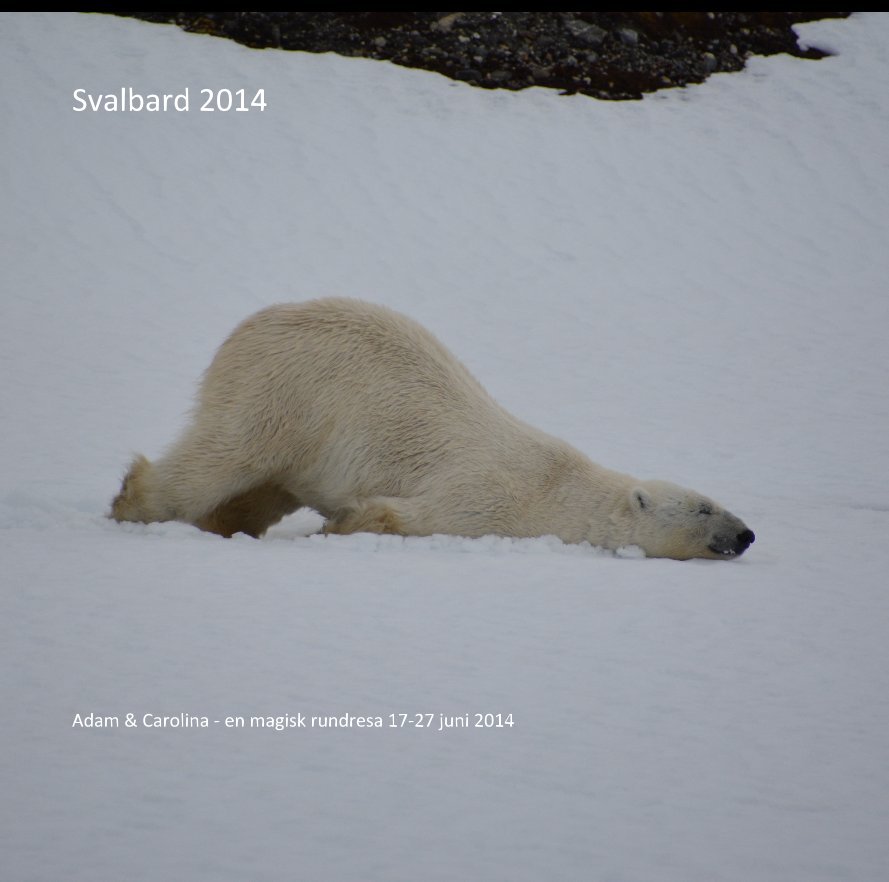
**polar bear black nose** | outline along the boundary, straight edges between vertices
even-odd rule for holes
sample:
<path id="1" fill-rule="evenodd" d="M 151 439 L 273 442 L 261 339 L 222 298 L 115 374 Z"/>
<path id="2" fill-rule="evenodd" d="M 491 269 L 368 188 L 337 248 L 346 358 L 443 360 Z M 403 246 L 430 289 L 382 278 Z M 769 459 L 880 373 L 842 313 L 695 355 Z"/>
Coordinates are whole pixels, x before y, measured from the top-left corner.
<path id="1" fill-rule="evenodd" d="M 744 531 L 738 534 L 737 539 L 738 551 L 740 552 L 747 549 L 755 540 L 755 535 L 750 529 L 745 529 Z"/>

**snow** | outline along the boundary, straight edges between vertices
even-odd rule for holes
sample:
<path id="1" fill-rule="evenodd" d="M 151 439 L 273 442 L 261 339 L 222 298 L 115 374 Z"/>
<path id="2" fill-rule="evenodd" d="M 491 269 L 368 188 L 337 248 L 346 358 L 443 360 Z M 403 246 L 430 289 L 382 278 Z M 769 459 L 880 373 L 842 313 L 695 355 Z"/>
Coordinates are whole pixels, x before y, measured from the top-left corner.
<path id="1" fill-rule="evenodd" d="M 0 16 L 2 316 L 0 323 L 0 516 L 2 688 L 0 851 L 5 879 L 599 879 L 620 882 L 878 880 L 889 862 L 887 566 L 889 396 L 887 270 L 889 16 L 879 12 L 801 26 L 802 41 L 837 53 L 821 61 L 751 58 L 747 70 L 625 104 L 541 91 L 492 92 L 368 60 L 264 51 L 144 23 L 90 15 L 6 13 Z M 327 295 L 364 296 L 408 313 L 435 332 L 506 407 L 615 469 L 689 485 L 720 500 L 752 526 L 758 540 L 739 561 L 677 563 L 540 540 L 312 536 L 319 518 L 300 512 L 259 540 L 222 540 L 181 524 L 118 525 L 103 517 L 133 451 L 155 457 L 183 426 L 198 377 L 231 327 L 264 304 Z M 74 113 L 73 90 L 116 91 L 191 93 L 189 113 Z M 225 729 L 225 716 L 380 715 L 385 728 Z M 200 113 L 200 88 L 265 89 L 265 112 Z M 208 716 L 209 728 L 125 728 L 125 714 Z M 513 714 L 514 727 L 438 729 L 439 715 Z M 118 729 L 72 728 L 75 714 L 119 715 Z M 431 728 L 388 727 L 389 714 L 434 714 Z"/>

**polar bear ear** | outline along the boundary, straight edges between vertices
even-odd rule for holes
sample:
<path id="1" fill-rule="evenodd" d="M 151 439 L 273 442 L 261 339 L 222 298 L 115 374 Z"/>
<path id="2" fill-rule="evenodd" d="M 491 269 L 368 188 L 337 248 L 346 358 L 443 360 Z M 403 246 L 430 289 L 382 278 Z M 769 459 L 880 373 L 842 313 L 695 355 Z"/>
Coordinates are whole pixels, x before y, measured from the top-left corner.
<path id="1" fill-rule="evenodd" d="M 640 486 L 636 486 L 630 492 L 630 505 L 633 510 L 640 511 L 650 509 L 653 503 L 651 495 L 645 489 Z"/>

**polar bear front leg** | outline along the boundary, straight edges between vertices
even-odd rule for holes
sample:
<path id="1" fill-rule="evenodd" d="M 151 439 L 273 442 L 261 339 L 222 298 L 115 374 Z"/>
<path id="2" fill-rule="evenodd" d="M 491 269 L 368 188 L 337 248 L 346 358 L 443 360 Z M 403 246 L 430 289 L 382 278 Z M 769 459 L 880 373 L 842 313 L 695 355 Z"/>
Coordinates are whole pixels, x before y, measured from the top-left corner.
<path id="1" fill-rule="evenodd" d="M 415 535 L 417 531 L 412 526 L 408 500 L 397 497 L 380 497 L 360 499 L 335 511 L 325 524 L 323 532 L 327 534 L 349 534 L 363 532 L 402 535 Z"/>

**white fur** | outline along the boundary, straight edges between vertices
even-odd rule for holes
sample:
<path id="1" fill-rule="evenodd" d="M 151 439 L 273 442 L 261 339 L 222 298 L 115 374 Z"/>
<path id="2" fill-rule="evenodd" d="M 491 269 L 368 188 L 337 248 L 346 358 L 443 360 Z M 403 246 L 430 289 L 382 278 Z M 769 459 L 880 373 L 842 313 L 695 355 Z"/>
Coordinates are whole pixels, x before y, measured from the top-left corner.
<path id="1" fill-rule="evenodd" d="M 714 535 L 745 531 L 744 524 L 703 496 L 663 482 L 643 482 L 597 465 L 570 445 L 520 421 L 497 404 L 452 354 L 417 323 L 388 309 L 359 301 L 332 299 L 269 307 L 244 321 L 221 346 L 204 377 L 191 425 L 166 455 L 153 464 L 138 456 L 111 508 L 115 519 L 138 521 L 182 520 L 227 536 L 240 530 L 256 536 L 301 504 L 315 509 L 327 519 L 327 532 L 393 532 L 409 535 L 449 534 L 529 537 L 553 534 L 568 542 L 586 541 L 608 549 L 637 544 L 649 555 L 681 558 L 730 556 L 708 550 Z"/>

